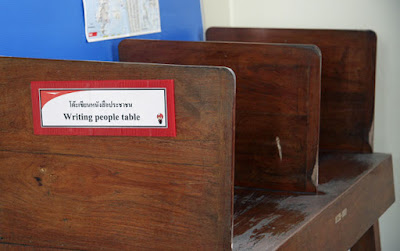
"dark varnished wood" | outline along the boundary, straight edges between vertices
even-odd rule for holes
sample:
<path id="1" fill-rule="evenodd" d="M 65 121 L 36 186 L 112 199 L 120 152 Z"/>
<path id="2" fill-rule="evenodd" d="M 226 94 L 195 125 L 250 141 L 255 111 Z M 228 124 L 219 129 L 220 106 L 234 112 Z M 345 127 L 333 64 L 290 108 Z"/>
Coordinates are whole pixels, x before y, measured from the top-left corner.
<path id="1" fill-rule="evenodd" d="M 0 250 L 5 251 L 22 251 L 20 250 L 27 251 L 58 251 L 73 250 L 71 249 L 51 248 L 44 248 L 33 246 L 26 245 L 10 244 L 0 244 Z"/>
<path id="2" fill-rule="evenodd" d="M 320 191 L 318 195 L 293 194 L 250 189 L 235 189 L 234 242 L 234 250 L 346 250 L 353 246 L 358 239 L 367 231 L 394 201 L 394 191 L 392 161 L 391 156 L 386 154 L 325 154 L 321 157 L 320 168 Z M 335 220 L 338 214 L 343 215 L 344 210 L 346 211 L 340 221 Z"/>
<path id="3" fill-rule="evenodd" d="M 374 225 L 372 225 L 356 243 L 351 247 L 351 251 L 381 251 L 380 239 L 379 222 L 378 220 Z"/>
<path id="4" fill-rule="evenodd" d="M 233 73 L 225 67 L 195 67 L 146 64 L 63 61 L 31 59 L 0 58 L 0 249 L 14 243 L 33 246 L 75 249 L 108 250 L 168 250 L 213 249 L 230 250 L 232 230 L 234 127 L 235 81 Z M 109 80 L 114 79 L 175 79 L 175 88 L 177 137 L 162 137 L 38 136 L 33 134 L 30 81 Z"/>
<path id="5" fill-rule="evenodd" d="M 320 77 L 320 52 L 315 46 L 297 46 L 262 44 L 161 41 L 126 39 L 119 44 L 119 57 L 121 61 L 167 63 L 191 65 L 203 65 L 228 66 L 235 72 L 237 79 L 235 181 L 235 185 L 283 190 L 316 191 L 318 167 L 317 159 L 318 151 L 319 123 Z"/>
<path id="6" fill-rule="evenodd" d="M 392 163 L 391 156 L 386 154 L 336 154 L 323 156 L 321 160 L 321 167 L 323 167 L 321 174 L 322 182 L 319 195 L 310 195 L 295 193 L 239 188 L 235 188 L 235 205 L 233 250 L 348 250 L 363 235 L 373 234 L 370 229 L 377 229 L 373 222 L 394 202 L 394 193 Z M 374 243 L 368 241 L 361 246 L 360 239 L 352 250 L 380 250 L 370 245 Z M 36 250 L 29 246 L 25 247 L 7 245 L 5 250 Z M 335 219 L 345 208 L 347 211 L 344 217 L 336 223 Z"/>
<path id="7" fill-rule="evenodd" d="M 228 41 L 251 42 L 307 44 L 316 44 L 322 51 L 322 74 L 321 107 L 320 151 L 361 152 L 372 152 L 375 80 L 376 50 L 376 36 L 374 32 L 370 31 L 294 29 L 241 28 L 209 28 L 206 34 L 207 40 L 214 41 Z"/>

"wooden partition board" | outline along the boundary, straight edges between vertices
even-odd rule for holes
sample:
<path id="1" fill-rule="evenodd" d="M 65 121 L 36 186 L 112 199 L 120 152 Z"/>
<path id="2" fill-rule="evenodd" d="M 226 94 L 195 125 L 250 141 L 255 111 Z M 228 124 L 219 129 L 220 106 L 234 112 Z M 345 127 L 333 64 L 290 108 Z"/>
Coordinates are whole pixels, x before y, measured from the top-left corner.
<path id="1" fill-rule="evenodd" d="M 146 64 L 42 60 L 38 59 L 0 58 L 0 249 L 19 244 L 27 246 L 47 248 L 104 250 L 190 250 L 194 248 L 201 250 L 230 249 L 232 237 L 235 80 L 232 70 L 222 67 L 199 67 Z M 175 83 L 175 99 L 177 137 L 77 136 L 58 136 L 34 135 L 33 130 L 30 81 L 116 80 L 117 79 L 173 79 Z"/>
<path id="2" fill-rule="evenodd" d="M 373 126 L 375 82 L 376 48 L 377 39 L 374 31 L 348 30 L 324 30 L 302 29 L 279 29 L 257 28 L 224 28 L 215 27 L 207 29 L 206 36 L 209 41 L 227 41 L 250 42 L 309 44 L 318 45 L 322 53 L 322 75 L 321 108 L 320 151 L 359 152 L 373 152 Z"/>
<path id="3" fill-rule="evenodd" d="M 122 61 L 196 65 L 228 66 L 235 72 L 237 80 L 235 179 L 235 185 L 248 187 L 315 192 L 317 185 L 318 164 L 317 157 L 318 153 L 320 94 L 320 54 L 318 48 L 314 46 L 297 46 L 247 43 L 193 42 L 138 40 L 127 39 L 122 41 L 119 46 L 119 56 Z"/>

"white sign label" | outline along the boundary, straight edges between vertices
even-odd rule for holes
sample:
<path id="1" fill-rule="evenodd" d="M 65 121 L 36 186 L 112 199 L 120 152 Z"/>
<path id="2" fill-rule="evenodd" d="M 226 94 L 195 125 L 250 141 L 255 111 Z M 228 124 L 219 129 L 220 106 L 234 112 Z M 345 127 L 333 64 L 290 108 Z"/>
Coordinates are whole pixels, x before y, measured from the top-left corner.
<path id="1" fill-rule="evenodd" d="M 112 128 L 116 127 L 127 128 L 168 128 L 168 122 L 166 88 L 151 88 L 147 89 L 141 88 L 139 89 L 50 89 L 39 89 L 39 93 L 41 110 L 41 127 L 55 127 L 60 128 L 64 127 L 93 128 Z"/>

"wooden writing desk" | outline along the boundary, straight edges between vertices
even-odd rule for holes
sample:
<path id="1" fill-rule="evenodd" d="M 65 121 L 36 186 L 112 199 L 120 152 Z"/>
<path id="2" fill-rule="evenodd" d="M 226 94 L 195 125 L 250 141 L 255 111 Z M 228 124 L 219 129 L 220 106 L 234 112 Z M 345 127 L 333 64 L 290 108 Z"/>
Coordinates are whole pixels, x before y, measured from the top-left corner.
<path id="1" fill-rule="evenodd" d="M 319 182 L 318 193 L 284 192 L 244 186 L 233 189 L 232 177 L 234 138 L 234 82 L 231 73 L 225 68 L 84 62 L 75 62 L 17 59 L 2 59 L 0 85 L 2 95 L 1 111 L 10 121 L 1 120 L 1 157 L 0 180 L 1 198 L 0 222 L 5 228 L 0 229 L 0 248 L 7 250 L 99 250 L 161 250 L 245 250 L 369 250 L 379 250 L 379 233 L 377 219 L 394 201 L 392 164 L 390 155 L 371 152 L 372 133 L 366 142 L 365 134 L 338 129 L 331 137 L 345 138 L 341 132 L 362 136 L 356 148 L 348 149 L 349 144 L 335 152 L 325 152 L 319 156 Z M 32 137 L 29 109 L 13 105 L 9 111 L 8 104 L 29 103 L 27 86 L 32 76 L 46 80 L 98 79 L 99 75 L 104 79 L 135 78 L 172 78 L 177 80 L 177 120 L 182 122 L 177 139 L 119 138 L 96 137 L 87 139 L 80 137 Z M 363 103 L 363 87 L 358 87 L 359 94 L 345 94 L 351 101 L 338 104 L 345 113 L 348 104 Z M 362 109 L 360 117 L 369 118 L 374 109 Z M 271 74 L 272 84 L 286 77 L 279 74 Z M 372 120 L 367 124 L 356 124 L 371 131 Z M 292 78 L 306 74 L 300 69 Z M 34 178 L 41 174 L 42 185 Z M 42 175 L 40 167 L 51 171 Z M 344 81 L 348 86 L 351 90 L 352 81 Z M 325 95 L 329 95 L 330 88 L 325 88 Z M 178 49 L 166 51 L 178 54 Z M 220 50 L 222 56 L 229 55 Z M 159 153 L 164 157 L 160 162 Z M 260 71 L 255 67 L 250 71 Z M 151 161 L 145 161 L 150 155 Z M 195 123 L 200 119 L 203 123 Z"/>
<path id="2" fill-rule="evenodd" d="M 340 152 L 371 153 L 373 149 L 373 128 L 374 106 L 375 80 L 376 50 L 377 37 L 373 31 L 349 30 L 289 29 L 249 28 L 233 28 L 215 27 L 207 30 L 207 40 L 216 41 L 260 42 L 271 43 L 291 43 L 312 44 L 317 45 L 322 51 L 321 110 L 320 152 Z M 373 243 L 379 251 L 379 228 L 376 222 L 357 246 L 363 246 L 367 243 Z"/>
<path id="3" fill-rule="evenodd" d="M 272 250 L 276 249 L 295 250 L 299 247 L 303 250 L 338 250 L 352 248 L 352 250 L 380 250 L 378 219 L 394 200 L 392 165 L 390 155 L 368 154 L 372 152 L 375 73 L 376 37 L 373 32 L 347 31 L 257 29 L 247 28 L 211 28 L 207 33 L 207 40 L 220 41 L 317 44 L 321 49 L 323 61 L 322 65 L 321 128 L 320 164 L 319 171 L 321 187 L 318 195 L 302 195 L 239 187 L 235 189 L 234 250 Z M 207 45 L 193 45 L 192 56 L 184 46 L 180 47 L 178 42 L 169 48 L 168 52 L 179 51 L 176 55 L 163 52 L 163 42 L 159 42 L 157 52 L 149 56 L 142 56 L 151 49 L 144 44 L 138 52 L 130 43 L 137 45 L 141 42 L 126 41 L 120 45 L 120 56 L 122 60 L 152 62 L 199 64 L 216 64 L 209 58 L 218 57 L 218 53 L 195 55 L 200 46 L 207 49 Z M 218 64 L 233 67 L 236 73 L 235 63 L 228 62 L 229 50 Z M 241 86 L 241 68 L 237 66 L 238 86 Z M 295 208 L 288 202 L 298 201 Z M 244 48 L 249 48 L 250 44 L 240 44 Z M 263 66 L 259 65 L 257 71 L 261 72 Z M 334 152 L 347 153 L 339 156 Z M 265 70 L 264 74 L 274 75 Z M 348 153 L 368 153 L 366 154 L 350 154 Z M 279 205 L 281 201 L 287 202 Z"/>

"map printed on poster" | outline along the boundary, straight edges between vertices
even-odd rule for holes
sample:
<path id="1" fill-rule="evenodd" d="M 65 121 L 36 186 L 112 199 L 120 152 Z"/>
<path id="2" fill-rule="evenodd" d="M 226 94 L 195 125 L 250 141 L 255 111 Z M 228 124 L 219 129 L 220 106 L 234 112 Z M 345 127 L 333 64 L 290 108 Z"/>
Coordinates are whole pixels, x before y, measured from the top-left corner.
<path id="1" fill-rule="evenodd" d="M 34 125 L 35 134 L 48 135 L 106 135 L 129 136 L 176 136 L 175 130 L 174 89 L 172 80 L 121 80 L 119 81 L 107 81 L 35 82 L 31 82 Z"/>
<path id="2" fill-rule="evenodd" d="M 85 29 L 87 41 L 92 42 L 146 34 L 152 33 L 161 32 L 159 4 L 158 0 L 82 0 L 83 2 L 85 21 Z"/>

